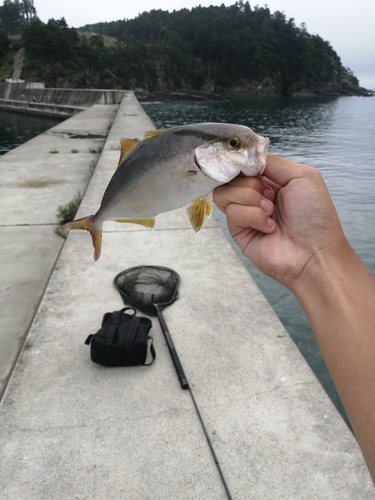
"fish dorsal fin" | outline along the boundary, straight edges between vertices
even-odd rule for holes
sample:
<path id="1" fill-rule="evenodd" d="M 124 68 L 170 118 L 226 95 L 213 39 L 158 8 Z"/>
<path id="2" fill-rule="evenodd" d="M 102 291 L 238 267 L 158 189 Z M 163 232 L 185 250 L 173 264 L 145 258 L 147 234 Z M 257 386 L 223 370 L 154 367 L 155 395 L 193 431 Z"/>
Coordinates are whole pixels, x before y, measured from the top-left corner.
<path id="1" fill-rule="evenodd" d="M 127 223 L 138 224 L 148 228 L 153 228 L 155 224 L 155 219 L 153 218 L 146 219 L 136 218 L 116 218 L 112 220 L 116 221 L 115 222 L 123 223 Z"/>
<path id="2" fill-rule="evenodd" d="M 201 229 L 206 218 L 211 216 L 213 207 L 212 202 L 212 194 L 210 193 L 203 199 L 194 201 L 188 208 L 187 210 L 190 222 L 195 232 L 199 232 Z"/>
<path id="3" fill-rule="evenodd" d="M 147 131 L 144 136 L 144 140 L 146 140 L 150 139 L 154 137 L 156 137 L 163 133 L 163 131 L 157 130 L 149 130 L 151 131 Z"/>
<path id="4" fill-rule="evenodd" d="M 121 148 L 121 152 L 119 161 L 119 165 L 122 163 L 125 158 L 140 142 L 139 140 L 135 139 L 121 139 L 120 142 Z"/>

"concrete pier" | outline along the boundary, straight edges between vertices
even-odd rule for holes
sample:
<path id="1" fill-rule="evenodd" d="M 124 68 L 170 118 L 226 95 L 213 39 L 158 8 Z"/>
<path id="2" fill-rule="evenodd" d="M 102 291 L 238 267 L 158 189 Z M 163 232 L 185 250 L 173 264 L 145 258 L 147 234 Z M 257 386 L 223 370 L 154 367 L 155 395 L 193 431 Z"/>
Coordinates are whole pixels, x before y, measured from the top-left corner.
<path id="1" fill-rule="evenodd" d="M 22 346 L 64 241 L 54 233 L 58 206 L 66 205 L 79 194 L 83 195 L 99 158 L 109 130 L 118 110 L 118 106 L 103 106 L 97 105 L 81 113 L 73 119 L 67 120 L 19 147 L 0 157 L 0 251 L 1 255 L 0 266 L 1 285 L 0 292 L 0 397 L 6 385 L 14 363 Z"/>
<path id="2" fill-rule="evenodd" d="M 53 232 L 53 219 L 57 206 L 70 200 L 79 190 L 85 194 L 77 217 L 95 213 L 107 183 L 117 165 L 119 154 L 118 137 L 141 138 L 153 125 L 130 91 L 119 106 L 103 105 L 92 107 L 0 158 L 2 194 L 0 198 L 3 226 L 0 233 L 2 248 L 1 275 L 6 277 L 1 307 L 9 319 L 1 326 L 2 346 L 13 342 L 12 352 L 0 358 L 5 380 L 10 370 L 9 355 L 17 362 L 0 407 L 0 496 L 2 500 L 85 499 L 228 499 L 189 392 L 181 389 L 157 320 L 153 318 L 152 334 L 157 355 L 152 367 L 106 368 L 91 362 L 85 338 L 99 329 L 103 313 L 124 307 L 112 283 L 117 273 L 134 265 L 163 265 L 175 269 L 181 277 L 180 299 L 163 311 L 232 499 L 374 499 L 375 491 L 356 441 L 269 305 L 212 219 L 198 235 L 194 235 L 184 209 L 159 216 L 153 232 L 137 226 L 108 223 L 104 227 L 102 257 L 94 264 L 90 236 L 84 232 L 71 232 L 64 245 Z M 70 153 L 74 143 L 81 152 L 92 139 L 101 147 L 106 121 L 116 116 L 90 182 L 90 153 Z M 78 131 L 88 132 L 97 139 L 71 138 Z M 15 354 L 32 324 L 18 359 Z M 14 317 L 28 309 L 28 318 Z M 49 148 L 61 151 L 50 155 Z"/>
<path id="3" fill-rule="evenodd" d="M 0 83 L 0 109 L 17 112 L 65 118 L 70 117 L 96 104 L 113 105 L 118 105 L 126 95 L 127 91 L 123 90 L 95 89 L 64 89 L 44 88 L 44 84 L 32 83 Z"/>

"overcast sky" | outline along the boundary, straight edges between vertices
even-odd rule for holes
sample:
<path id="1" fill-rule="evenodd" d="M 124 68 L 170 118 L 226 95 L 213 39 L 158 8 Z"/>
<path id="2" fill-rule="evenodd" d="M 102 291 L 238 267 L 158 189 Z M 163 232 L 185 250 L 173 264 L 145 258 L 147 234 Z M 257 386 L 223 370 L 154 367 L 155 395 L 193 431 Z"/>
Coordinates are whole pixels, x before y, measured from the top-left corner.
<path id="1" fill-rule="evenodd" d="M 297 26 L 305 23 L 309 34 L 319 34 L 323 39 L 328 41 L 340 57 L 343 65 L 350 68 L 359 79 L 361 86 L 375 90 L 375 0 L 316 0 L 307 2 L 303 0 L 268 0 L 267 3 L 249 1 L 251 7 L 267 5 L 272 12 L 279 11 L 284 12 L 287 18 L 293 18 Z M 78 27 L 99 22 L 108 22 L 126 18 L 132 19 L 142 12 L 157 9 L 172 11 L 186 8 L 190 9 L 199 5 L 204 6 L 224 4 L 228 6 L 234 4 L 235 0 L 107 0 L 92 0 L 88 2 L 73 0 L 34 0 L 34 5 L 41 20 L 46 23 L 50 18 L 58 19 L 65 17 L 66 21 L 70 27 Z"/>

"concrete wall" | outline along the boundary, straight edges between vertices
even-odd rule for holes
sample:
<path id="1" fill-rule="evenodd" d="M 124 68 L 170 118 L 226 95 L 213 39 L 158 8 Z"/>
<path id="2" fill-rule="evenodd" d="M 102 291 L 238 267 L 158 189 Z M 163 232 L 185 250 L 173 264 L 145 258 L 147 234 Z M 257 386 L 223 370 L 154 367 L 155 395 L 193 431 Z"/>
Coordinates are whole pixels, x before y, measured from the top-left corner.
<path id="1" fill-rule="evenodd" d="M 33 101 L 34 96 L 37 102 L 70 106 L 88 107 L 94 104 L 120 104 L 127 91 L 125 90 L 89 89 L 68 89 L 36 88 L 33 84 L 23 83 L 10 83 L 0 83 L 0 99 L 7 99 L 21 101 Z"/>
<path id="2" fill-rule="evenodd" d="M 0 109 L 6 109 L 12 111 L 27 113 L 66 117 L 71 116 L 95 104 L 104 104 L 106 105 L 119 104 L 129 91 L 123 90 L 93 89 L 64 89 L 40 88 L 40 86 L 28 83 L 7 83 L 0 83 Z"/>
<path id="3" fill-rule="evenodd" d="M 69 106 L 65 106 L 41 103 L 27 102 L 12 100 L 0 99 L 0 110 L 7 110 L 13 112 L 17 112 L 30 114 L 37 115 L 50 116 L 64 119 L 73 116 L 78 113 L 86 109 L 86 107 Z"/>

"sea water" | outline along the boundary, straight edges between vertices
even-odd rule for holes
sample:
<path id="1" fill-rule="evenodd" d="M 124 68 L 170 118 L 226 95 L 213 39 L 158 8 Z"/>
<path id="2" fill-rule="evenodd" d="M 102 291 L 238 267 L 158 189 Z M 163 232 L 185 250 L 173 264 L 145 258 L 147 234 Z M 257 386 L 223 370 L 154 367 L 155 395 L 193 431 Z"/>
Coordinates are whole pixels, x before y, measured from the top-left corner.
<path id="1" fill-rule="evenodd" d="M 20 145 L 51 128 L 61 122 L 61 119 L 35 116 L 26 114 L 14 113 L 6 111 L 0 111 L 0 155 L 2 155 L 14 148 Z"/>
<path id="2" fill-rule="evenodd" d="M 165 128 L 197 122 L 226 122 L 246 125 L 258 133 L 271 138 L 269 151 L 292 160 L 312 165 L 321 171 L 337 210 L 345 233 L 349 241 L 371 272 L 375 275 L 375 97 L 299 98 L 235 97 L 224 101 L 204 102 L 144 102 L 143 106 L 157 128 Z M 307 319 L 294 296 L 281 285 L 259 272 L 240 252 L 229 236 L 224 215 L 216 209 L 214 217 L 240 257 L 246 270 L 250 273 L 289 333 L 328 394 L 344 418 L 348 422 L 345 412 L 322 357 Z"/>

